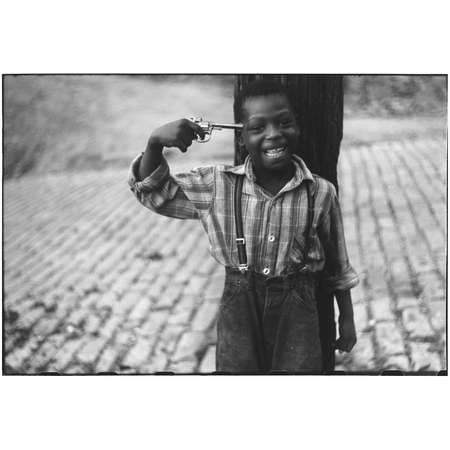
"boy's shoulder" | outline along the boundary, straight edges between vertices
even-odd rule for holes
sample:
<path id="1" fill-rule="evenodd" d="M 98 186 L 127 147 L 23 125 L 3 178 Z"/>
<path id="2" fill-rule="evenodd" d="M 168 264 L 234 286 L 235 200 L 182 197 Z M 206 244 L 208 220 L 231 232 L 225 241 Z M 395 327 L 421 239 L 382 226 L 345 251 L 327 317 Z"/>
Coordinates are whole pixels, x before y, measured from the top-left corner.
<path id="1" fill-rule="evenodd" d="M 232 179 L 235 175 L 244 175 L 245 173 L 245 165 L 243 164 L 239 165 L 225 164 L 216 164 L 218 165 L 211 166 L 211 170 L 213 170 L 217 177 L 220 178 L 229 178 L 231 175 Z"/>
<path id="2" fill-rule="evenodd" d="M 297 167 L 297 169 L 303 172 L 304 176 L 306 175 L 309 180 L 311 176 L 313 177 L 312 190 L 312 195 L 318 194 L 323 196 L 324 194 L 329 196 L 335 194 L 336 192 L 333 184 L 324 178 L 312 172 L 308 167 L 305 162 L 301 157 L 297 155 L 293 155 L 293 160 Z"/>
<path id="3" fill-rule="evenodd" d="M 320 176 L 314 173 L 312 173 L 313 179 L 314 179 L 313 190 L 316 196 L 336 196 L 336 191 L 335 187 L 331 182 Z"/>
<path id="4" fill-rule="evenodd" d="M 243 175 L 245 172 L 244 165 L 239 166 L 235 166 L 228 164 L 218 164 L 214 165 L 192 167 L 186 171 L 180 171 L 175 174 L 175 176 L 178 182 L 182 182 L 187 179 L 189 183 L 195 178 L 196 183 L 207 184 L 211 184 L 211 185 L 220 180 L 223 182 L 230 182 L 230 179 L 238 175 Z"/>
<path id="5" fill-rule="evenodd" d="M 232 173 L 240 175 L 245 173 L 245 164 L 236 165 L 226 164 L 221 164 L 215 166 L 217 172 L 222 173 Z"/>

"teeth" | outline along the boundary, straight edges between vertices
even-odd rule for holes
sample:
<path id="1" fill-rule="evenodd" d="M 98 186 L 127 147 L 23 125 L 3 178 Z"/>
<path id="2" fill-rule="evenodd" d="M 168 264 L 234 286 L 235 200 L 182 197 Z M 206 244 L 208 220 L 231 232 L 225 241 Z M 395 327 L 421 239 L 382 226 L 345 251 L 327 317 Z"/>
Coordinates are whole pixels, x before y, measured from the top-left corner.
<path id="1" fill-rule="evenodd" d="M 286 149 L 283 147 L 279 147 L 281 148 L 277 148 L 264 150 L 264 153 L 268 155 L 275 155 L 280 153 L 284 151 Z"/>

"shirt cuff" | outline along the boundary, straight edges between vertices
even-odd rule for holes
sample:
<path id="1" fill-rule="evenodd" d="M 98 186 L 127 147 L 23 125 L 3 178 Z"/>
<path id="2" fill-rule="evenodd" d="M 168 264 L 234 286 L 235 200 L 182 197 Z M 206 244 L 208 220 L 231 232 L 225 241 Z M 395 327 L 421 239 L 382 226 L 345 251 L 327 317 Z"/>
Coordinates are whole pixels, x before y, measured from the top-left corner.
<path id="1" fill-rule="evenodd" d="M 343 291 L 348 290 L 356 286 L 359 282 L 359 278 L 357 274 L 350 264 L 346 269 L 341 273 L 337 275 L 327 276 L 325 278 L 326 283 L 328 290 L 332 292 L 339 291 Z"/>
<path id="2" fill-rule="evenodd" d="M 148 176 L 144 180 L 139 180 L 139 168 L 140 162 L 144 154 L 142 153 L 135 158 L 134 158 L 130 166 L 128 180 L 128 184 L 133 192 L 150 192 L 157 189 L 166 181 L 170 174 L 169 167 L 164 157 L 162 157 L 160 165 Z"/>

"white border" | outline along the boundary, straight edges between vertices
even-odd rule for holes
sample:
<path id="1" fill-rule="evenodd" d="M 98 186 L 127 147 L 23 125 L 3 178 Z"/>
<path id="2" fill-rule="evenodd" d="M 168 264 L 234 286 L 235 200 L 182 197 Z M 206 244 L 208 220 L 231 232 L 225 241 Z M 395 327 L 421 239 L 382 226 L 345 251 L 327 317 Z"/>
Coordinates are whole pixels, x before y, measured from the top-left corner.
<path id="1" fill-rule="evenodd" d="M 448 73 L 447 16 L 443 1 L 419 1 L 337 2 L 239 1 L 215 2 L 166 1 L 160 4 L 134 0 L 101 2 L 88 1 L 62 2 L 44 0 L 39 2 L 17 1 L 2 5 L 1 50 L 1 73 L 152 73 L 156 72 L 197 73 L 275 72 L 324 73 Z M 441 448 L 445 438 L 445 408 L 449 402 L 448 377 L 253 377 L 8 377 L 0 379 L 2 439 L 3 448 L 160 448 L 281 448 L 285 447 L 376 448 Z"/>

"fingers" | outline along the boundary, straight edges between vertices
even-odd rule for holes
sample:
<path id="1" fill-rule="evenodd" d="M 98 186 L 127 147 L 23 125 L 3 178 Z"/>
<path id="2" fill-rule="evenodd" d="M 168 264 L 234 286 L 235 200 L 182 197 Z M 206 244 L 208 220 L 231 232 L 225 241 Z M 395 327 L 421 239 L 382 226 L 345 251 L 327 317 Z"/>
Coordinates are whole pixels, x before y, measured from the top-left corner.
<path id="1" fill-rule="evenodd" d="M 194 138 L 195 136 L 193 130 L 189 128 L 183 128 L 178 135 L 178 137 L 176 141 L 176 145 L 183 153 L 187 151 L 187 148 L 191 146 Z"/>
<path id="2" fill-rule="evenodd" d="M 335 350 L 339 350 L 341 352 L 347 352 L 347 353 L 351 351 L 356 343 L 356 339 L 344 339 L 340 337 L 336 342 L 335 341 L 334 348 Z"/>
<path id="3" fill-rule="evenodd" d="M 178 147 L 184 154 L 187 150 L 187 148 L 191 146 L 194 139 L 195 139 L 198 133 L 202 139 L 205 134 L 201 127 L 195 123 L 187 119 L 180 119 L 179 126 L 175 146 Z"/>
<path id="4" fill-rule="evenodd" d="M 348 348 L 347 352 L 349 352 L 353 349 L 356 344 L 356 339 L 352 340 L 348 343 L 347 349 Z"/>
<path id="5" fill-rule="evenodd" d="M 183 130 L 183 132 L 180 137 L 184 141 L 188 148 L 196 137 L 196 136 L 193 130 L 191 129 L 186 129 L 188 130 Z"/>
<path id="6" fill-rule="evenodd" d="M 194 134 L 194 139 L 196 135 L 200 136 L 201 139 L 204 139 L 205 135 L 205 133 L 204 131 L 198 124 L 187 119 L 186 120 L 187 124 Z"/>
<path id="7" fill-rule="evenodd" d="M 187 119 L 182 119 L 166 124 L 156 130 L 152 134 L 152 139 L 162 147 L 178 147 L 183 152 L 185 152 L 197 135 L 204 139 L 205 133 L 199 125 Z"/>
<path id="8" fill-rule="evenodd" d="M 338 351 L 342 352 L 342 339 L 340 338 L 336 340 L 333 345 L 334 350 L 340 350 Z"/>
<path id="9" fill-rule="evenodd" d="M 174 146 L 180 149 L 181 152 L 185 153 L 187 151 L 187 147 L 188 147 L 183 140 L 179 139 L 174 142 Z"/>

